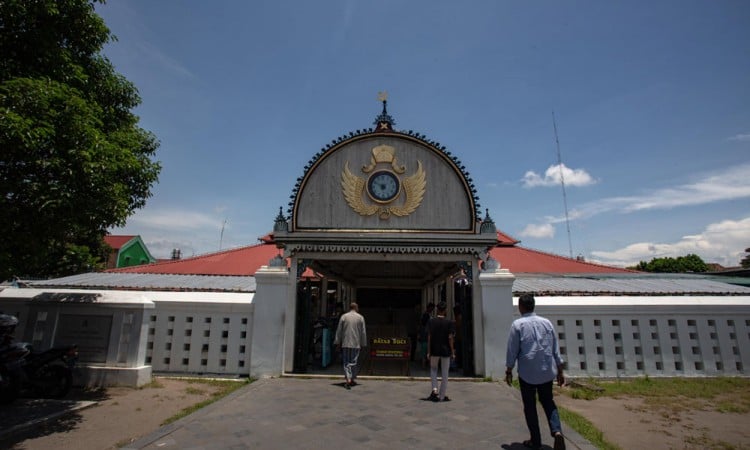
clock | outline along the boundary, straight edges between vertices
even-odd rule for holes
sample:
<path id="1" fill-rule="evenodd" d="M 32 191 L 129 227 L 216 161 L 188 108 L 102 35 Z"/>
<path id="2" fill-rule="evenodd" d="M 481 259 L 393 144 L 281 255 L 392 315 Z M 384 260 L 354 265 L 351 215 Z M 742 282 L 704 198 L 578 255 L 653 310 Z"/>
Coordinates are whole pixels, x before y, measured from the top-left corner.
<path id="1" fill-rule="evenodd" d="M 375 172 L 370 176 L 367 182 L 367 190 L 369 195 L 375 202 L 386 203 L 391 201 L 397 197 L 400 191 L 400 181 L 396 175 L 392 172 L 383 170 Z"/>

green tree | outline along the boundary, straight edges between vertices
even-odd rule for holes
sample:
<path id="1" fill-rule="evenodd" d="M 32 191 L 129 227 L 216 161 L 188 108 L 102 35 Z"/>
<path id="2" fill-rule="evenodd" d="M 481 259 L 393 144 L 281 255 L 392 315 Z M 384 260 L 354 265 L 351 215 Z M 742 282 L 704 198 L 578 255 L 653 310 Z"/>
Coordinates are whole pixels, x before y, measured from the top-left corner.
<path id="1" fill-rule="evenodd" d="M 750 268 L 750 248 L 746 248 L 745 251 L 747 253 L 743 259 L 740 262 L 741 267 L 746 268 Z"/>
<path id="2" fill-rule="evenodd" d="M 0 168 L 0 280 L 16 276 L 60 276 L 99 268 L 107 249 L 102 239 L 108 228 L 122 225 L 135 210 L 144 206 L 160 171 L 160 164 L 152 159 L 159 144 L 154 135 L 138 127 L 138 118 L 130 111 L 140 103 L 137 89 L 119 73 L 102 53 L 103 46 L 115 38 L 94 10 L 94 0 L 1 0 L 0 6 Z"/>
<path id="3" fill-rule="evenodd" d="M 631 267 L 631 269 L 648 272 L 661 273 L 700 273 L 705 272 L 709 269 L 706 264 L 698 255 L 692 254 L 675 258 L 669 257 L 655 258 L 648 262 L 640 261 L 638 265 Z"/>

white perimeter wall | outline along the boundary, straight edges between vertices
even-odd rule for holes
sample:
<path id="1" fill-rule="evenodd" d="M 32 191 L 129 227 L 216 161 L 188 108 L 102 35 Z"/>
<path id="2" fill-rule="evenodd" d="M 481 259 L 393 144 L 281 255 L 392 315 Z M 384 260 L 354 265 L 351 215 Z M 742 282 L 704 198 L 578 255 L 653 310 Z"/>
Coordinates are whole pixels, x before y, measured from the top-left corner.
<path id="1" fill-rule="evenodd" d="M 612 377 L 651 376 L 750 376 L 750 298 L 746 296 L 664 297 L 536 297 L 536 313 L 551 320 L 556 329 L 567 372 L 570 376 Z M 517 298 L 513 299 L 517 317 Z"/>
<path id="2" fill-rule="evenodd" d="M 686 297 L 619 297 L 537 297 L 537 313 L 550 319 L 556 328 L 568 375 L 577 377 L 684 376 L 750 376 L 750 296 Z M 220 374 L 234 376 L 246 376 L 250 374 L 254 314 L 253 293 L 229 293 L 118 291 L 117 296 L 128 294 L 153 301 L 155 307 L 146 311 L 144 319 L 148 324 L 146 364 L 151 364 L 154 372 Z M 7 289 L 0 297 L 0 311 L 20 315 L 22 327 L 26 322 L 29 299 L 5 299 Z M 501 342 L 486 341 L 485 355 L 495 353 L 504 359 L 505 349 Z M 514 318 L 518 316 L 517 300 L 513 297 Z M 498 337 L 508 332 L 502 329 Z"/>
<path id="3" fill-rule="evenodd" d="M 159 372 L 248 376 L 250 369 L 251 345 L 254 307 L 252 301 L 254 293 L 208 293 L 186 292 L 182 293 L 160 292 L 150 292 L 148 296 L 154 303 L 155 307 L 146 317 L 149 329 L 147 337 L 146 364 L 152 365 L 152 371 Z"/>
<path id="4" fill-rule="evenodd" d="M 613 297 L 537 297 L 536 312 L 550 319 L 556 328 L 568 375 L 575 377 L 699 376 L 750 376 L 750 297 Z M 253 317 L 252 294 L 223 294 L 195 293 L 157 293 L 149 295 L 156 307 L 148 313 L 147 364 L 151 364 L 155 372 L 220 374 L 246 377 L 250 372 L 251 344 Z M 496 353 L 504 360 L 505 347 L 488 341 L 485 354 Z M 513 300 L 514 318 L 518 317 L 516 296 Z"/>

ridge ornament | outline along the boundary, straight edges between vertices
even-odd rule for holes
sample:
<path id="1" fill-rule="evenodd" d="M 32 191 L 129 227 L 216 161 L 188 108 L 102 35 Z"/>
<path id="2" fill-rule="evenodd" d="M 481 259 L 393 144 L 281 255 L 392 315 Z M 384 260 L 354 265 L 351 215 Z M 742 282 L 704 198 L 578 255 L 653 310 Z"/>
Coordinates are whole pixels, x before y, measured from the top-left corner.
<path id="1" fill-rule="evenodd" d="M 406 216 L 414 212 L 421 203 L 425 194 L 426 178 L 421 161 L 417 161 L 417 170 L 411 175 L 400 179 L 399 175 L 404 174 L 406 170 L 405 166 L 399 166 L 394 155 L 395 148 L 385 145 L 380 145 L 372 149 L 371 163 L 362 167 L 362 172 L 370 175 L 366 178 L 360 177 L 352 173 L 347 161 L 341 178 L 342 192 L 347 203 L 354 211 L 363 216 L 369 216 L 377 213 L 382 220 L 389 219 L 391 215 L 400 216 Z M 392 203 L 400 197 L 403 192 L 405 198 L 403 204 L 397 205 Z M 383 167 L 384 164 L 390 164 L 390 167 Z M 382 167 L 375 170 L 378 165 Z"/>

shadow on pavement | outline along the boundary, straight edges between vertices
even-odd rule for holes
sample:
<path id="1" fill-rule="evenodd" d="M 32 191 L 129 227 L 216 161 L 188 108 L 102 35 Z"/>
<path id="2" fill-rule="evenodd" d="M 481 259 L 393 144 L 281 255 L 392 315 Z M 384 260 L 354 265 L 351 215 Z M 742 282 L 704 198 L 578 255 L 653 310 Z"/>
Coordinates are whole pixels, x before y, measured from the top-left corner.
<path id="1" fill-rule="evenodd" d="M 28 439 L 69 431 L 76 428 L 82 420 L 80 410 L 94 405 L 110 397 L 105 389 L 95 389 L 73 388 L 69 394 L 63 399 L 52 399 L 20 398 L 8 405 L 0 405 L 0 448 L 21 448 L 19 444 Z"/>

